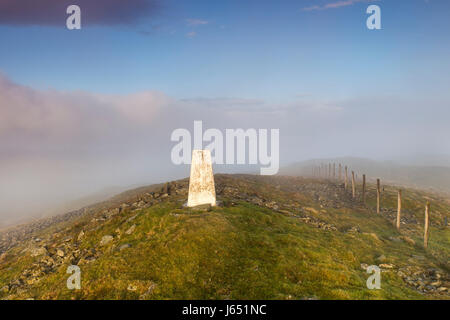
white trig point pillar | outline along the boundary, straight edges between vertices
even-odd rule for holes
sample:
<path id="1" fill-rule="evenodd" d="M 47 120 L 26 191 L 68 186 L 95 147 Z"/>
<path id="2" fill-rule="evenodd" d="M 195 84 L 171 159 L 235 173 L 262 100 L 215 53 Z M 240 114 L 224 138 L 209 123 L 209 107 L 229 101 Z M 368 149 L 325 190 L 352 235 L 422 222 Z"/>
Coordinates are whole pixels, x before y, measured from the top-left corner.
<path id="1" fill-rule="evenodd" d="M 189 186 L 188 207 L 193 207 L 201 205 L 209 204 L 212 206 L 216 206 L 216 197 L 214 179 L 212 168 L 211 155 L 210 150 L 193 150 Z"/>

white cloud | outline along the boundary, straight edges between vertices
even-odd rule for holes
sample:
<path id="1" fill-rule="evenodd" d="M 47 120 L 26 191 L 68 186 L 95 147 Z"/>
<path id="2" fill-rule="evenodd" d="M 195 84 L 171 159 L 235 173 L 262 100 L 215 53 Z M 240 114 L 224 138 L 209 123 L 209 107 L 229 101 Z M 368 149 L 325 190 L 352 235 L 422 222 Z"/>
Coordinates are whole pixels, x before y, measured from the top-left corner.
<path id="1" fill-rule="evenodd" d="M 186 19 L 186 22 L 188 26 L 194 26 L 207 25 L 209 22 L 205 20 L 199 19 Z"/>
<path id="2" fill-rule="evenodd" d="M 371 1 L 369 0 L 341 0 L 339 1 L 335 1 L 325 4 L 321 6 L 319 5 L 315 5 L 308 7 L 303 8 L 302 10 L 305 11 L 313 11 L 330 9 L 334 9 L 353 5 L 357 3 Z M 374 1 L 378 1 L 376 0 L 371 0 Z"/>
<path id="3" fill-rule="evenodd" d="M 192 38 L 196 36 L 198 34 L 196 32 L 192 31 L 193 32 L 189 32 L 185 35 L 189 38 Z"/>

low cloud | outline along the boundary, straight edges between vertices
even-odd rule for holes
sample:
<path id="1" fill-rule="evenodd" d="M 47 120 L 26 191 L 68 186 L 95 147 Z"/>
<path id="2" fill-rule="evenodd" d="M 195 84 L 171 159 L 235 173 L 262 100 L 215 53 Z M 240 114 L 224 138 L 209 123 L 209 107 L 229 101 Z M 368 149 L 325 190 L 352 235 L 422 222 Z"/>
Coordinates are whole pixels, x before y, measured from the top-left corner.
<path id="1" fill-rule="evenodd" d="M 186 35 L 186 37 L 191 38 L 195 37 L 197 34 L 196 32 L 192 31 L 193 32 L 188 32 Z"/>
<path id="2" fill-rule="evenodd" d="M 186 19 L 186 22 L 188 26 L 192 26 L 207 25 L 209 22 L 205 20 L 199 19 Z"/>
<path id="3" fill-rule="evenodd" d="M 75 199 L 88 196 L 111 185 L 125 187 L 140 184 L 150 184 L 184 177 L 189 174 L 188 166 L 174 166 L 170 160 L 170 152 L 174 144 L 170 140 L 171 133 L 178 128 L 192 129 L 194 120 L 202 120 L 206 128 L 215 128 L 222 130 L 229 128 L 280 128 L 281 132 L 296 136 L 311 130 L 314 119 L 318 117 L 323 124 L 336 117 L 332 113 L 317 109 L 315 105 L 307 102 L 286 104 L 273 104 L 260 99 L 232 97 L 175 99 L 162 92 L 150 90 L 124 95 L 111 95 L 79 91 L 39 90 L 15 83 L 6 77 L 0 75 L 0 222 L 51 212 Z M 225 172 L 244 169 L 240 168 L 221 167 L 214 170 Z"/>
<path id="4" fill-rule="evenodd" d="M 342 0 L 340 1 L 336 1 L 332 2 L 322 5 L 315 5 L 303 8 L 302 10 L 305 11 L 315 11 L 322 10 L 333 9 L 350 6 L 356 4 L 356 3 L 367 2 L 371 0 Z"/>
<path id="5" fill-rule="evenodd" d="M 0 0 L 0 25 L 17 25 L 64 26 L 67 18 L 66 10 L 69 5 L 76 4 L 81 8 L 83 26 L 90 25 L 124 25 L 133 24 L 143 19 L 154 15 L 161 7 L 159 0 L 76 0 L 78 1 L 69 0 Z"/>
<path id="6" fill-rule="evenodd" d="M 265 104 L 265 101 L 260 99 L 231 98 L 221 97 L 223 98 L 209 98 L 200 97 L 196 98 L 182 99 L 179 101 L 191 105 L 197 105 L 201 104 L 206 105 L 211 108 L 217 108 L 223 110 L 228 110 L 238 108 L 240 109 L 245 108 L 251 108 L 255 107 L 260 108 Z"/>
<path id="7" fill-rule="evenodd" d="M 215 128 L 220 130 L 242 128 L 280 129 L 280 165 L 304 159 L 343 156 L 382 157 L 390 159 L 393 155 L 406 155 L 419 149 L 424 153 L 439 153 L 450 148 L 450 142 L 442 137 L 450 137 L 448 101 L 389 97 L 361 97 L 352 99 L 336 100 L 310 95 L 302 95 L 291 101 L 277 102 L 260 99 L 236 97 L 199 97 L 175 99 L 162 92 L 150 90 L 124 95 L 110 95 L 81 91 L 39 90 L 15 83 L 4 76 L 0 76 L 0 220 L 28 217 L 37 213 L 48 213 L 50 209 L 80 197 L 88 196 L 106 187 L 117 186 L 128 188 L 132 185 L 157 183 L 189 176 L 189 166 L 175 166 L 170 159 L 171 148 L 175 145 L 169 138 L 176 128 L 186 128 L 192 132 L 194 120 L 203 120 L 204 129 Z M 215 172 L 235 172 L 243 167 L 214 166 Z M 423 106 L 433 106 L 432 112 Z"/>
<path id="8" fill-rule="evenodd" d="M 53 90 L 41 91 L 13 83 L 5 77 L 0 75 L 0 140 L 4 137 L 21 135 L 58 138 L 59 139 L 72 138 L 88 134 L 99 135 L 109 133 L 112 128 L 128 126 L 132 127 L 152 124 L 159 110 L 170 103 L 170 99 L 161 92 L 153 91 L 146 91 L 128 95 L 105 95 L 86 92 L 66 92 Z"/>

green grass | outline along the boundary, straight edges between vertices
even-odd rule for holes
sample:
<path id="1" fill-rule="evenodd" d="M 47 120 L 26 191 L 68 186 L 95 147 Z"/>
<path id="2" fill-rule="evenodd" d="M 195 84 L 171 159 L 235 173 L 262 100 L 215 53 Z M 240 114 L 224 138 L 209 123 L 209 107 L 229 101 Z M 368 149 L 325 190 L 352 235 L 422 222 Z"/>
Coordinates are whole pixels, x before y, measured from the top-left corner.
<path id="1" fill-rule="evenodd" d="M 388 238 L 402 236 L 385 217 L 375 214 L 373 198 L 368 198 L 368 208 L 321 208 L 311 201 L 304 204 L 319 211 L 313 215 L 337 227 L 339 231 L 326 231 L 304 223 L 297 218 L 241 201 L 233 206 L 228 206 L 231 201 L 223 200 L 227 206 L 213 208 L 210 212 L 198 212 L 182 207 L 175 201 L 167 201 L 136 212 L 125 211 L 100 225 L 99 230 L 87 231 L 80 248 L 95 248 L 103 253 L 94 262 L 80 265 L 82 273 L 82 289 L 73 291 L 66 289 L 66 280 L 69 275 L 65 273 L 68 263 L 31 286 L 26 292 L 16 293 L 10 298 L 61 299 L 188 299 L 421 299 L 434 297 L 422 295 L 405 284 L 395 271 L 382 272 L 381 290 L 368 290 L 365 283 L 369 275 L 361 268 L 361 264 L 378 264 L 377 257 L 385 254 L 387 262 L 399 266 L 406 266 L 411 255 L 425 255 L 428 259 L 425 263 L 427 267 L 444 266 L 448 272 L 449 243 L 449 231 L 435 227 L 431 228 L 430 248 L 426 252 L 422 246 L 419 226 L 407 234 L 417 241 L 415 246 L 403 241 L 391 242 Z M 20 253 L 17 247 L 8 254 L 7 262 L 0 264 L 0 288 L 20 275 L 21 271 L 35 259 Z M 405 196 L 405 213 L 420 216 L 420 203 L 424 200 L 421 195 Z M 67 224 L 66 234 L 76 238 L 80 230 L 90 222 L 88 218 L 75 223 Z M 122 234 L 105 247 L 98 247 L 103 235 L 116 235 L 117 228 Z M 384 193 L 383 205 L 392 205 L 396 198 L 394 192 L 389 190 Z M 274 197 L 281 202 L 293 199 L 289 194 L 281 192 Z M 352 226 L 358 226 L 362 233 L 349 233 L 344 231 Z M 135 231 L 129 236 L 124 232 L 133 225 L 137 225 Z M 131 244 L 130 248 L 119 251 L 118 247 L 123 244 Z M 439 203 L 437 208 L 443 211 L 449 207 Z M 135 287 L 134 292 L 126 289 L 131 285 Z M 6 297 L 6 293 L 0 293 L 0 297 Z M 132 221 L 127 220 L 137 214 Z"/>

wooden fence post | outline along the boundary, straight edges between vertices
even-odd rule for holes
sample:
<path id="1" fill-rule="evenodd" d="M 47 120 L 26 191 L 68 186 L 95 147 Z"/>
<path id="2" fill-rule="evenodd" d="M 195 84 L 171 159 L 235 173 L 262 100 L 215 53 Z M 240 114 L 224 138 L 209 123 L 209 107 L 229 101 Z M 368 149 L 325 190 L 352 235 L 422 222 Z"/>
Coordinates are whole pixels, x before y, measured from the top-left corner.
<path id="1" fill-rule="evenodd" d="M 401 212 L 402 206 L 402 191 L 400 190 L 398 190 L 398 208 L 397 212 L 396 227 L 399 231 L 400 227 Z"/>
<path id="2" fill-rule="evenodd" d="M 328 178 L 331 179 L 331 163 L 329 163 L 328 166 Z"/>
<path id="3" fill-rule="evenodd" d="M 349 167 L 345 166 L 345 170 L 344 185 L 344 189 L 347 190 L 348 180 L 348 168 Z"/>
<path id="4" fill-rule="evenodd" d="M 428 200 L 425 207 L 425 216 L 424 233 L 424 247 L 426 248 L 428 247 L 429 231 L 429 219 L 430 203 Z"/>
<path id="5" fill-rule="evenodd" d="M 367 175 L 363 174 L 363 179 L 362 194 L 362 200 L 365 205 L 366 191 L 366 176 Z"/>
<path id="6" fill-rule="evenodd" d="M 380 212 L 380 198 L 381 194 L 380 185 L 380 179 L 377 179 L 377 214 L 381 213 Z"/>
<path id="7" fill-rule="evenodd" d="M 355 184 L 355 174 L 353 170 L 352 173 L 352 198 L 354 199 L 356 195 Z"/>
<path id="8" fill-rule="evenodd" d="M 336 177 L 336 165 L 337 164 L 333 163 L 333 179 L 337 178 Z"/>
<path id="9" fill-rule="evenodd" d="M 342 166 L 339 162 L 339 181 L 343 180 L 342 179 Z"/>

